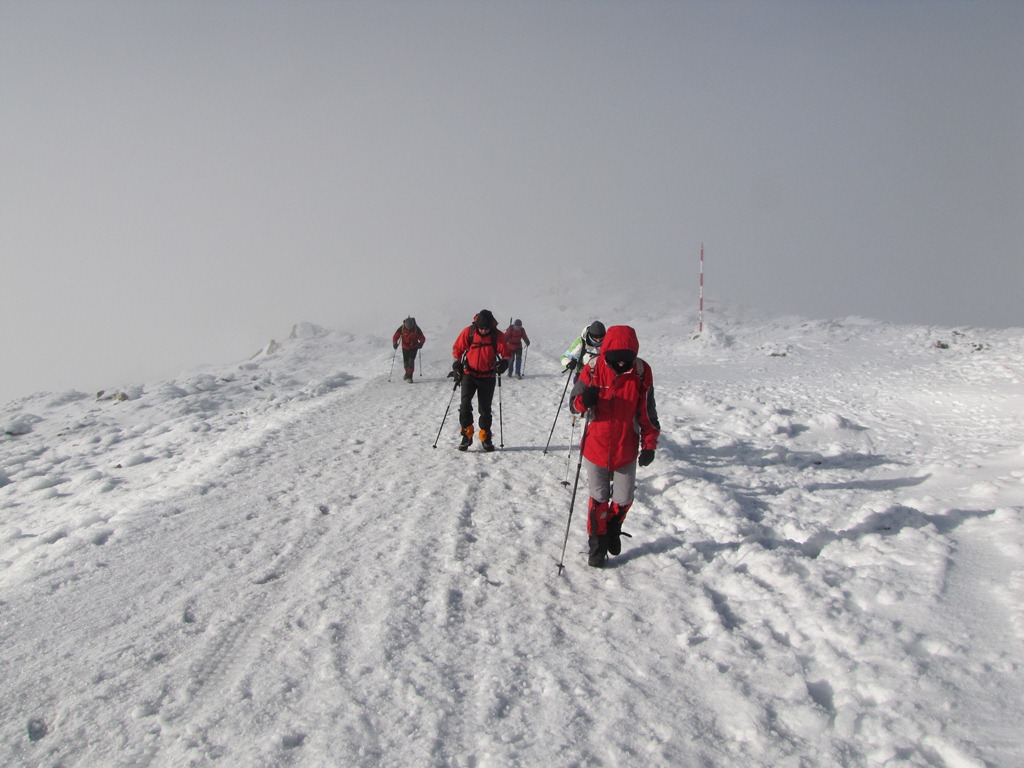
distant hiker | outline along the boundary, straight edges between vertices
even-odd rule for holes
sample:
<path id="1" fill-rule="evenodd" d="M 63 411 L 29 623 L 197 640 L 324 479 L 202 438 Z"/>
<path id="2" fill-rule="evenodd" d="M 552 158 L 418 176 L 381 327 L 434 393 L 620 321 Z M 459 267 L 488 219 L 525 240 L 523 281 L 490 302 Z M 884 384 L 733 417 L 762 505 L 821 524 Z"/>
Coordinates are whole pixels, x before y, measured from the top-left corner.
<path id="1" fill-rule="evenodd" d="M 617 555 L 621 552 L 621 526 L 634 499 L 637 466 L 647 466 L 653 461 L 660 431 L 650 367 L 637 355 L 639 346 L 635 330 L 629 326 L 612 326 L 607 330 L 598 356 L 583 366 L 572 392 L 572 400 L 578 412 L 590 410 L 589 424 L 581 441 L 581 448 L 587 469 L 590 498 L 588 513 L 589 565 L 602 568 L 608 554 Z"/>
<path id="2" fill-rule="evenodd" d="M 475 316 L 473 323 L 462 331 L 453 345 L 453 371 L 448 375 L 461 384 L 460 419 L 460 431 L 462 438 L 458 450 L 465 451 L 472 445 L 474 432 L 473 417 L 473 396 L 477 396 L 479 415 L 479 437 L 483 450 L 489 452 L 494 450 L 491 407 L 497 378 L 508 369 L 508 353 L 504 335 L 498 328 L 492 313 L 484 308 Z"/>
<path id="3" fill-rule="evenodd" d="M 575 339 L 561 357 L 561 363 L 564 370 L 574 371 L 574 382 L 579 378 L 581 367 L 598 356 L 606 331 L 604 324 L 600 321 L 594 321 L 581 332 L 580 336 Z"/>
<path id="4" fill-rule="evenodd" d="M 525 330 L 521 319 L 516 319 L 505 332 L 506 343 L 510 358 L 509 369 L 509 376 L 515 375 L 518 379 L 522 379 L 523 346 L 529 347 L 530 340 Z"/>
<path id="5" fill-rule="evenodd" d="M 396 350 L 401 342 L 405 374 L 403 379 L 412 384 L 417 352 L 425 344 L 425 337 L 412 316 L 406 318 L 393 335 L 393 346 Z"/>

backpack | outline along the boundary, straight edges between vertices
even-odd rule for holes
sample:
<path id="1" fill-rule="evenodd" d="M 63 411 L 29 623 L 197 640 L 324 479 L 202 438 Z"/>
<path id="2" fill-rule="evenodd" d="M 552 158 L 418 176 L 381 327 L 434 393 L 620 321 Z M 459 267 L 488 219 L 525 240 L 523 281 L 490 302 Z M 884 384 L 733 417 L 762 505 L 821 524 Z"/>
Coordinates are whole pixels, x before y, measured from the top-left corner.
<path id="1" fill-rule="evenodd" d="M 505 333 L 506 343 L 508 346 L 517 348 L 521 347 L 524 334 L 523 327 L 511 326 Z"/>
<path id="2" fill-rule="evenodd" d="M 469 331 L 467 339 L 468 343 L 466 348 L 472 347 L 474 341 L 476 328 L 474 323 L 474 325 L 469 326 Z M 496 328 L 493 328 L 490 338 L 491 340 L 491 345 L 494 349 L 495 355 L 497 358 L 497 339 Z"/>
<path id="3" fill-rule="evenodd" d="M 467 350 L 462 354 L 461 362 L 468 368 L 468 353 L 474 343 L 476 327 L 476 317 L 474 317 L 474 323 L 469 326 L 469 331 L 467 337 Z M 490 345 L 492 348 L 496 359 L 498 358 L 497 325 L 493 325 L 490 337 Z"/>
<path id="4" fill-rule="evenodd" d="M 415 339 L 418 335 L 422 333 L 417 323 L 412 330 L 407 329 L 403 322 L 396 331 L 396 335 L 399 335 L 403 343 L 405 342 L 406 338 L 410 338 Z"/>

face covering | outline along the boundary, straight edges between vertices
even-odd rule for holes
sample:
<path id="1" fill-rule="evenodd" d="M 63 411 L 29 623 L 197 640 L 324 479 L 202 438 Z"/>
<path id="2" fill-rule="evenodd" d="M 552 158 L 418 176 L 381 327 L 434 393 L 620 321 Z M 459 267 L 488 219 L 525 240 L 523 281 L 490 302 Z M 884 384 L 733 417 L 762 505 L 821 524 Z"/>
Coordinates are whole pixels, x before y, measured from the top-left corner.
<path id="1" fill-rule="evenodd" d="M 606 353 L 606 360 L 609 366 L 619 373 L 623 373 L 629 370 L 633 365 L 635 361 L 636 355 L 628 350 L 617 350 Z"/>

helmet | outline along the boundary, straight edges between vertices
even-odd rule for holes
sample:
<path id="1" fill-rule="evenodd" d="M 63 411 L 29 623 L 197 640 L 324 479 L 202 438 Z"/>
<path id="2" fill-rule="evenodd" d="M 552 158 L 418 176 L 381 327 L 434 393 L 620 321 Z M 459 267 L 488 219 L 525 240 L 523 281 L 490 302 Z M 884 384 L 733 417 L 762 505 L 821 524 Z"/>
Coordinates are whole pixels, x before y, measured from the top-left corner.
<path id="1" fill-rule="evenodd" d="M 408 330 L 412 330 L 416 327 L 416 323 L 415 318 L 409 316 L 404 321 L 404 327 Z"/>
<path id="2" fill-rule="evenodd" d="M 588 339 L 593 342 L 595 346 L 599 346 L 605 335 L 606 329 L 603 323 L 599 321 L 593 321 L 587 330 Z"/>
<path id="3" fill-rule="evenodd" d="M 517 318 L 514 322 L 514 326 L 518 327 L 522 327 L 522 320 Z"/>

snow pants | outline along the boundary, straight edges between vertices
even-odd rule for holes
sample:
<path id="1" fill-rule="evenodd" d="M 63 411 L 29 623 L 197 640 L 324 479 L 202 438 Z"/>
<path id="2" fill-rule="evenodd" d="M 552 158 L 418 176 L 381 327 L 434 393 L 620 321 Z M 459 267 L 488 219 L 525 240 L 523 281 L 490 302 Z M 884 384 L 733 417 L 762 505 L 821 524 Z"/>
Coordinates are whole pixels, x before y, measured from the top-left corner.
<path id="1" fill-rule="evenodd" d="M 459 416 L 462 433 L 466 434 L 466 427 L 473 427 L 473 396 L 477 397 L 479 413 L 479 427 L 491 435 L 492 415 L 492 403 L 496 382 L 495 378 L 484 378 L 480 379 L 467 375 L 462 378 L 460 407 Z"/>
<path id="2" fill-rule="evenodd" d="M 636 460 L 612 471 L 584 459 L 586 465 L 590 499 L 587 528 L 588 536 L 603 536 L 607 534 L 609 521 L 616 530 L 620 528 L 628 510 L 634 500 L 637 465 Z"/>
<path id="3" fill-rule="evenodd" d="M 406 378 L 411 379 L 415 369 L 415 361 L 418 349 L 414 348 L 407 349 L 403 347 L 402 351 L 405 374 Z"/>
<path id="4" fill-rule="evenodd" d="M 522 348 L 514 350 L 509 350 L 510 355 L 508 373 L 511 375 L 521 375 L 523 351 Z"/>

